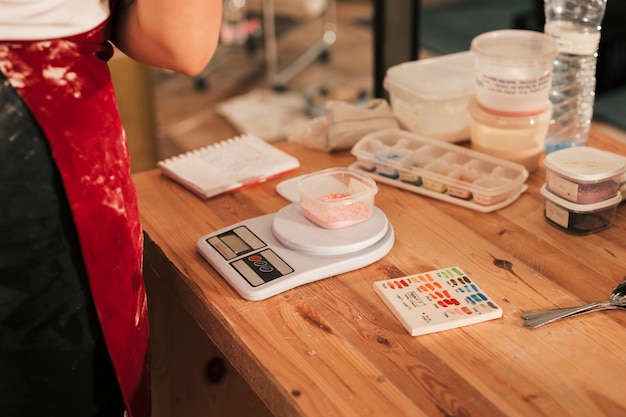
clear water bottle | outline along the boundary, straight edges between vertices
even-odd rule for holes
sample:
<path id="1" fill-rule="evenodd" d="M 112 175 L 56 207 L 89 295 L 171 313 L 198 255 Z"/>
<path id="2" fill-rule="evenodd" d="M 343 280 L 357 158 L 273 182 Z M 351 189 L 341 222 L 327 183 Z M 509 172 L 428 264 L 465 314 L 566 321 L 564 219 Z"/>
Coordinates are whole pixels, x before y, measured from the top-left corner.
<path id="1" fill-rule="evenodd" d="M 595 98 L 597 53 L 600 39 L 601 24 L 606 7 L 607 0 L 544 0 L 546 18 L 544 32 L 557 40 L 559 44 L 559 52 L 554 61 L 550 99 L 553 105 L 553 113 L 544 147 L 547 152 L 569 147 L 586 145 L 590 128 Z"/>

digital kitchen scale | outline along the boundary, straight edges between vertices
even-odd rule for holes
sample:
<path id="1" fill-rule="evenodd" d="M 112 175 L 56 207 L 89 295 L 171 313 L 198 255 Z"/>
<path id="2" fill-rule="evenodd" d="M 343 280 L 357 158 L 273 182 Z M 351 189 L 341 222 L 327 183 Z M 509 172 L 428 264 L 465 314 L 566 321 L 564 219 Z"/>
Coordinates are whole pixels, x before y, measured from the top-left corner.
<path id="1" fill-rule="evenodd" d="M 254 301 L 262 300 L 298 286 L 364 267 L 380 259 L 389 252 L 394 242 L 394 231 L 383 212 L 375 206 L 372 216 L 366 221 L 340 229 L 325 229 L 308 220 L 302 212 L 299 202 L 295 202 L 274 213 L 249 219 L 201 237 L 197 242 L 197 250 L 243 298 Z"/>

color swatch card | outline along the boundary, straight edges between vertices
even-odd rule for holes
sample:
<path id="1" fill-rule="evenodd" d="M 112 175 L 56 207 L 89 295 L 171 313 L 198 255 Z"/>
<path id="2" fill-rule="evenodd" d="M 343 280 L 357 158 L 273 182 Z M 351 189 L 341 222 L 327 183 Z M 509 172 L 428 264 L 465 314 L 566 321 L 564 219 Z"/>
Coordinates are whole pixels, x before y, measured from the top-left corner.
<path id="1" fill-rule="evenodd" d="M 481 290 L 475 282 L 471 279 L 458 267 L 442 269 L 400 278 L 374 282 L 374 290 L 410 334 L 414 336 L 437 332 L 494 319 L 502 317 L 503 310 Z"/>

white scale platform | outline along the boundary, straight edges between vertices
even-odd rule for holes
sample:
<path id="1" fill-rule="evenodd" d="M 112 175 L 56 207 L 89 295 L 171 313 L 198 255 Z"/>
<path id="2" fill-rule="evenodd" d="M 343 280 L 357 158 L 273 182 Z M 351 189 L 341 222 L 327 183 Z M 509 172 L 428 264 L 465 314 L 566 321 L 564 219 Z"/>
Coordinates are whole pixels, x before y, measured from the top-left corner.
<path id="1" fill-rule="evenodd" d="M 197 250 L 243 298 L 250 300 L 262 300 L 298 286 L 364 267 L 380 259 L 390 251 L 394 242 L 394 232 L 384 213 L 376 207 L 371 218 L 361 223 L 341 229 L 325 229 L 308 220 L 302 213 L 299 202 L 295 202 L 274 213 L 249 219 L 201 237 L 197 242 Z"/>

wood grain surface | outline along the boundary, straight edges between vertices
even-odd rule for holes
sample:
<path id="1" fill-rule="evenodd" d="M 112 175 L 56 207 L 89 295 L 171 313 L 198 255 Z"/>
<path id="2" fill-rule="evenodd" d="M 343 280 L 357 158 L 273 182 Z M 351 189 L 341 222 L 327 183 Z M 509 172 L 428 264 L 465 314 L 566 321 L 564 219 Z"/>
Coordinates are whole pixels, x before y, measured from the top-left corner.
<path id="1" fill-rule="evenodd" d="M 288 203 L 274 191 L 279 179 L 204 202 L 155 170 L 135 174 L 146 241 L 145 267 L 149 298 L 160 300 L 150 304 L 154 343 L 173 357 L 193 355 L 195 338 L 164 337 L 163 326 L 179 327 L 168 309 L 168 303 L 179 303 L 209 343 L 215 346 L 264 404 L 275 416 L 465 416 L 626 416 L 626 361 L 621 360 L 626 340 L 626 312 L 616 311 L 590 314 L 530 330 L 522 326 L 521 311 L 570 306 L 607 298 L 610 291 L 626 277 L 626 205 L 619 206 L 615 224 L 607 230 L 587 236 L 570 236 L 547 223 L 543 217 L 543 202 L 539 190 L 546 177 L 542 167 L 526 181 L 530 188 L 513 204 L 494 213 L 481 213 L 381 184 L 375 200 L 396 230 L 396 242 L 388 255 L 368 267 L 305 285 L 260 302 L 244 301 L 195 250 L 196 240 L 202 235 L 246 219 L 274 212 Z M 372 290 L 373 282 L 458 265 L 505 311 L 501 319 L 418 337 L 411 337 Z M 197 415 L 186 411 L 206 402 L 209 388 L 168 368 L 174 360 L 154 363 L 157 408 L 156 415 Z M 276 145 L 300 159 L 302 167 L 294 176 L 334 166 L 346 167 L 355 160 L 349 153 L 329 154 L 286 143 Z M 626 146 L 594 131 L 589 145 L 626 155 Z M 190 394 L 169 398 L 167 378 L 176 378 L 179 391 Z M 494 264 L 495 258 L 512 262 L 512 270 L 505 270 Z M 233 403 L 241 402 L 248 394 L 229 391 Z"/>

